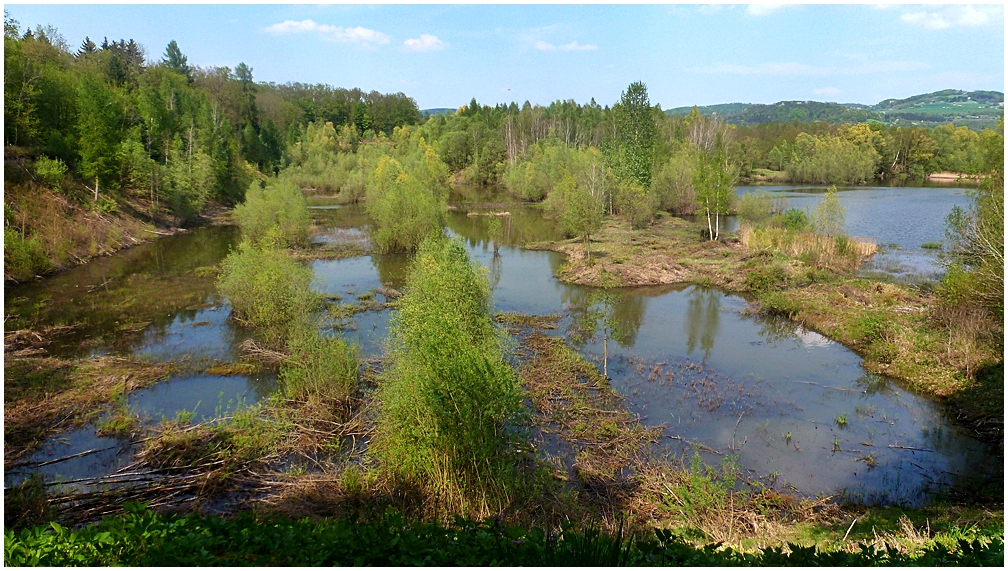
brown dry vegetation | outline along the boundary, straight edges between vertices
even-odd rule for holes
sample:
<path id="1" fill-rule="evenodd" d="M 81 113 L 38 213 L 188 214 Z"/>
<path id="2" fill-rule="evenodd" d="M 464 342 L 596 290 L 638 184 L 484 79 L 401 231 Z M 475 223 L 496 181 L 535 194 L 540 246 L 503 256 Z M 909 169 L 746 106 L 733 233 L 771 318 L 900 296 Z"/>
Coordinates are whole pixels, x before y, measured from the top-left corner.
<path id="1" fill-rule="evenodd" d="M 23 457 L 52 435 L 81 425 L 95 418 L 103 407 L 130 391 L 151 385 L 170 374 L 175 368 L 173 364 L 160 363 L 156 364 L 119 357 L 97 357 L 75 360 L 38 356 L 11 357 L 7 352 L 24 352 L 24 347 L 18 349 L 14 339 L 27 337 L 18 332 L 11 332 L 5 337 L 4 388 L 4 460 L 6 468 Z"/>

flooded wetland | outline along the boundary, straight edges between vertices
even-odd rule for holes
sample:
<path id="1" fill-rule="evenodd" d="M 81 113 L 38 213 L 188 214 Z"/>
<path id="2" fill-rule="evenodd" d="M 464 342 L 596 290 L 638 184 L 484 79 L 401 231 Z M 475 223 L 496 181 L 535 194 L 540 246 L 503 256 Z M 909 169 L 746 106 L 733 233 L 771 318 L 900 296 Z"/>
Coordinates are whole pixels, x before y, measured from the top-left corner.
<path id="1" fill-rule="evenodd" d="M 696 284 L 616 288 L 609 303 L 611 332 L 599 330 L 592 289 L 563 283 L 554 277 L 566 258 L 557 252 L 524 250 L 523 243 L 562 238 L 539 210 L 518 203 L 485 205 L 456 196 L 447 224 L 449 234 L 461 238 L 471 258 L 486 269 L 495 313 L 558 317 L 548 335 L 559 336 L 608 375 L 612 388 L 642 424 L 661 433 L 650 445 L 651 455 L 689 458 L 695 449 L 710 464 L 734 456 L 750 480 L 803 497 L 830 497 L 874 505 L 924 505 L 934 495 L 976 486 L 1002 485 L 1004 452 L 993 443 L 980 441 L 951 419 L 942 406 L 890 379 L 865 371 L 856 352 L 785 317 L 756 314 L 745 297 Z M 7 330 L 51 331 L 45 344 L 35 344 L 35 355 L 64 360 L 124 358 L 143 363 L 171 363 L 171 371 L 154 382 L 118 394 L 98 417 L 82 417 L 13 457 L 8 445 L 4 486 L 9 489 L 33 473 L 62 493 L 116 485 L 116 472 L 130 464 L 146 434 L 164 420 L 185 418 L 193 423 L 225 422 L 238 409 L 266 401 L 278 386 L 274 370 L 239 366 L 249 332 L 229 318 L 230 308 L 214 287 L 215 268 L 237 243 L 237 229 L 227 226 L 202 228 L 142 245 L 37 282 L 6 288 Z M 409 265 L 407 256 L 374 254 L 306 261 L 314 276 L 312 288 L 330 300 L 326 328 L 360 345 L 364 360 L 382 358 L 392 310 L 388 305 L 403 287 Z M 929 277 L 937 265 L 935 255 L 918 244 L 941 239 L 942 221 L 952 205 L 962 203 L 962 189 L 869 188 L 843 191 L 849 234 L 864 235 L 878 226 L 874 220 L 914 193 L 917 213 L 903 216 L 877 241 L 894 243 L 892 251 L 900 266 L 891 278 L 904 279 L 903 265 L 913 265 L 917 279 Z M 367 245 L 368 218 L 360 206 L 328 204 L 319 199 L 311 209 L 316 230 L 314 245 L 353 243 Z M 818 195 L 806 188 L 770 187 L 801 208 L 814 203 Z M 499 249 L 488 237 L 489 216 L 471 214 L 506 210 Z M 546 454 L 570 454 L 542 433 L 533 440 Z M 128 428 L 109 435 L 109 418 L 128 418 Z M 866 264 L 865 272 L 885 273 L 888 263 Z"/>

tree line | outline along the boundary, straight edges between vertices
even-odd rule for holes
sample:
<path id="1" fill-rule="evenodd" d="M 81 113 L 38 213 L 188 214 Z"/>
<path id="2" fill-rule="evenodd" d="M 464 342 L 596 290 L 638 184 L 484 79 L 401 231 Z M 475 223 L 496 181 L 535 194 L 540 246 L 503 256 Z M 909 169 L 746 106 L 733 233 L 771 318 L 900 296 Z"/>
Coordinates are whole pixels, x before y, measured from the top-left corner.
<path id="1" fill-rule="evenodd" d="M 362 136 L 390 132 L 397 126 L 421 121 L 416 102 L 402 93 L 387 94 L 319 85 L 258 83 L 253 80 L 253 69 L 243 62 L 233 68 L 192 66 L 174 40 L 159 59 L 150 58 L 145 48 L 132 39 L 95 42 L 87 37 L 77 49 L 71 48 L 57 30 L 50 26 L 26 29 L 4 12 L 5 146 L 34 159 L 37 180 L 59 188 L 69 178 L 88 185 L 95 203 L 128 193 L 148 198 L 154 208 L 166 207 L 184 220 L 198 214 L 209 200 L 238 203 L 250 183 L 289 164 L 288 152 L 305 134 L 306 126 L 318 121 L 351 126 Z"/>

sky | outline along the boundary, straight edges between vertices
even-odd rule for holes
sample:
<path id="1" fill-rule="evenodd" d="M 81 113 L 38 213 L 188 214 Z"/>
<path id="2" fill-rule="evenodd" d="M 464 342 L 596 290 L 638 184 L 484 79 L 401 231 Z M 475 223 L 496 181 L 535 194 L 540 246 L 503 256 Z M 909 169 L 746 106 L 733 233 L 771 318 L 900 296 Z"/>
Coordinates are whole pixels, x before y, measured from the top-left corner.
<path id="1" fill-rule="evenodd" d="M 81 5 L 5 4 L 5 10 L 23 26 L 52 25 L 76 49 L 87 35 L 95 41 L 132 38 L 144 46 L 149 60 L 161 59 L 169 41 L 175 39 L 191 65 L 233 67 L 243 61 L 252 68 L 255 81 L 319 83 L 386 93 L 402 92 L 414 98 L 421 109 L 457 107 L 474 98 L 484 104 L 530 101 L 542 105 L 561 99 L 612 105 L 631 82 L 644 81 L 652 101 L 666 108 L 734 102 L 769 103 L 784 100 L 811 100 L 869 104 L 944 89 L 1004 91 L 1004 5 L 407 5 Z"/>

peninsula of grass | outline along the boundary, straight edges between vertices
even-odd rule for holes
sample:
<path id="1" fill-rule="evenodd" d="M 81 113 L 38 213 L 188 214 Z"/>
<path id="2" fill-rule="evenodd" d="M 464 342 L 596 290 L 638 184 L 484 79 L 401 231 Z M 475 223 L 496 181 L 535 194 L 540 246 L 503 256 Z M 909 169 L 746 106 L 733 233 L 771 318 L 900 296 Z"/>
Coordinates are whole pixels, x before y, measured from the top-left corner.
<path id="1" fill-rule="evenodd" d="M 619 287 L 690 283 L 740 294 L 749 300 L 751 313 L 780 314 L 845 345 L 860 355 L 868 372 L 897 379 L 916 392 L 933 397 L 950 407 L 955 417 L 987 442 L 1003 442 L 1003 355 L 1000 324 L 974 312 L 952 309 L 940 303 L 935 294 L 913 286 L 857 277 L 857 271 L 864 254 L 873 252 L 873 244 L 855 242 L 840 251 L 825 249 L 821 237 L 807 234 L 789 240 L 770 233 L 755 236 L 746 228 L 715 242 L 705 237 L 706 225 L 666 215 L 648 227 L 635 231 L 624 217 L 609 217 L 592 239 L 590 262 L 582 238 L 527 244 L 526 249 L 558 251 L 567 255 L 567 261 L 555 274 L 564 283 L 600 287 L 615 283 Z"/>

